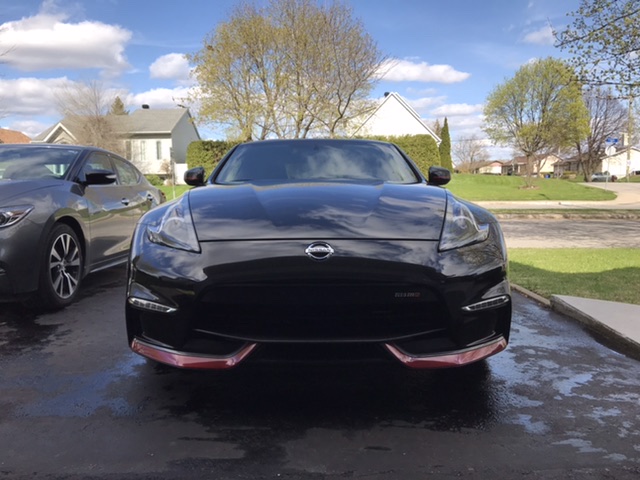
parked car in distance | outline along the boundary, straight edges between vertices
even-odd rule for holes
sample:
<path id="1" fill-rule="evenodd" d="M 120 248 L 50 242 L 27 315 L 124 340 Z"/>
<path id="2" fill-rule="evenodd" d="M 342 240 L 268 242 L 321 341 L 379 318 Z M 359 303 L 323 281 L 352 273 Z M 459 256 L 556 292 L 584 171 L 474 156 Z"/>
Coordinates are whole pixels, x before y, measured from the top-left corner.
<path id="1" fill-rule="evenodd" d="M 150 359 L 176 367 L 200 369 L 227 369 L 242 362 L 311 360 L 323 362 L 352 359 L 388 358 L 415 368 L 436 368 L 466 365 L 504 350 L 510 337 L 511 299 L 507 273 L 507 257 L 501 229 L 492 213 L 457 198 L 441 186 L 450 181 L 450 172 L 433 166 L 426 179 L 411 160 L 394 144 L 364 140 L 299 139 L 261 141 L 241 144 L 230 151 L 207 180 L 202 167 L 186 171 L 185 181 L 196 188 L 142 216 L 136 228 L 130 254 L 125 310 L 128 342 L 132 350 Z"/>
<path id="2" fill-rule="evenodd" d="M 591 181 L 594 182 L 606 182 L 613 181 L 613 177 L 611 176 L 609 172 L 596 172 L 591 175 Z"/>
<path id="3" fill-rule="evenodd" d="M 91 272 L 126 262 L 132 234 L 136 223 L 141 215 L 164 201 L 164 194 L 150 184 L 130 162 L 111 152 L 93 147 L 45 144 L 31 144 L 11 145 L 7 144 L 0 147 L 0 301 L 15 301 L 35 296 L 41 306 L 48 309 L 62 308 L 74 301 L 84 277 Z"/>

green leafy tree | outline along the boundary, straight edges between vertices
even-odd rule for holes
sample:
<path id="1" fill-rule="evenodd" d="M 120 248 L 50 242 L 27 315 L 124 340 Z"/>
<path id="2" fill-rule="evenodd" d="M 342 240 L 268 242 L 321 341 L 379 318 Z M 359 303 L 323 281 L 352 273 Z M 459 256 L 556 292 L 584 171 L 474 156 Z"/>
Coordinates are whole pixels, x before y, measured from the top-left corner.
<path id="1" fill-rule="evenodd" d="M 198 115 L 203 122 L 228 125 L 231 137 L 243 140 L 262 139 L 270 137 L 297 138 L 318 135 L 339 136 L 348 128 L 349 124 L 372 109 L 369 94 L 378 77 L 379 70 L 385 59 L 360 21 L 354 18 L 350 7 L 343 3 L 312 0 L 272 0 L 264 7 L 244 3 L 235 8 L 228 21 L 220 23 L 216 29 L 205 38 L 203 49 L 187 57 L 194 66 L 193 75 L 199 86 L 190 99 L 200 105 Z"/>
<path id="2" fill-rule="evenodd" d="M 490 94 L 484 109 L 485 119 L 484 130 L 494 143 L 510 146 L 526 158 L 526 183 L 531 188 L 534 170 L 539 171 L 547 156 L 583 140 L 589 134 L 589 119 L 587 109 L 583 100 L 581 86 L 575 79 L 574 72 L 563 62 L 557 59 L 548 58 L 541 60 L 536 60 L 521 67 L 512 78 L 497 86 Z"/>
<path id="3" fill-rule="evenodd" d="M 453 170 L 453 166 L 451 152 L 451 140 L 449 131 L 448 122 L 447 118 L 445 117 L 443 126 L 440 133 L 441 141 L 440 145 L 439 145 L 440 163 L 441 166 L 450 170 Z"/>
<path id="4" fill-rule="evenodd" d="M 114 115 L 128 115 L 129 111 L 125 109 L 124 103 L 122 101 L 119 96 L 116 96 L 113 102 L 110 107 L 109 114 Z"/>
<path id="5" fill-rule="evenodd" d="M 555 31 L 556 46 L 571 54 L 570 63 L 575 69 L 581 82 L 590 85 L 612 85 L 619 89 L 622 94 L 627 95 L 630 89 L 636 90 L 640 83 L 640 57 L 637 53 L 640 49 L 640 3 L 636 0 L 581 0 L 579 8 L 567 15 L 574 18 L 572 23 L 562 31 Z"/>

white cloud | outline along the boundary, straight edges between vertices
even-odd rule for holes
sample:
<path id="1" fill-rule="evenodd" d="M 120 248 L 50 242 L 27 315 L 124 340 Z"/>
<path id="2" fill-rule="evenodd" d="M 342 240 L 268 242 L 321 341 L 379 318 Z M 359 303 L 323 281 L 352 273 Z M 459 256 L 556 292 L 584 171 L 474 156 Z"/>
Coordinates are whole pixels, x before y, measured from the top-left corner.
<path id="1" fill-rule="evenodd" d="M 3 47 L 8 50 L 3 57 L 3 63 L 20 71 L 36 71 L 71 68 L 78 69 L 97 68 L 110 75 L 118 74 L 130 67 L 123 53 L 126 45 L 132 35 L 130 31 L 115 25 L 108 25 L 98 21 L 69 22 L 67 13 L 47 13 L 55 3 L 45 2 L 42 11 L 35 16 L 23 18 L 17 21 L 8 22 L 1 25 Z"/>
<path id="2" fill-rule="evenodd" d="M 9 115 L 20 116 L 49 116 L 57 114 L 56 101 L 55 95 L 57 90 L 66 85 L 70 81 L 65 77 L 48 79 L 29 78 L 9 79 L 4 79 L 0 78 L 0 103 L 4 108 L 5 113 Z"/>
<path id="3" fill-rule="evenodd" d="M 173 89 L 163 88 L 159 88 L 136 94 L 131 94 L 127 96 L 126 104 L 135 109 L 139 108 L 144 104 L 148 105 L 152 108 L 175 108 L 179 105 L 185 103 L 184 99 L 188 96 L 190 89 L 187 87 L 179 87 Z"/>
<path id="4" fill-rule="evenodd" d="M 431 113 L 439 117 L 448 117 L 465 116 L 477 114 L 483 112 L 484 105 L 482 104 L 468 105 L 470 104 L 446 104 L 448 105 L 443 105 L 433 110 Z"/>
<path id="5" fill-rule="evenodd" d="M 537 30 L 532 32 L 525 35 L 523 39 L 524 43 L 547 46 L 553 45 L 555 43 L 555 39 L 552 28 L 549 24 Z"/>
<path id="6" fill-rule="evenodd" d="M 457 71 L 451 65 L 431 65 L 425 62 L 418 63 L 406 60 L 388 60 L 383 66 L 380 74 L 382 79 L 386 81 L 401 82 L 410 81 L 443 83 L 446 84 L 455 83 L 463 81 L 470 77 L 469 73 Z"/>
<path id="7" fill-rule="evenodd" d="M 410 106 L 416 110 L 417 112 L 422 114 L 439 105 L 442 105 L 446 100 L 446 96 L 439 96 L 435 97 L 425 97 L 413 100 L 407 100 Z"/>
<path id="8" fill-rule="evenodd" d="M 182 83 L 188 82 L 190 79 L 190 73 L 191 69 L 184 54 L 174 53 L 161 56 L 152 63 L 149 68 L 151 78 L 176 80 Z"/>

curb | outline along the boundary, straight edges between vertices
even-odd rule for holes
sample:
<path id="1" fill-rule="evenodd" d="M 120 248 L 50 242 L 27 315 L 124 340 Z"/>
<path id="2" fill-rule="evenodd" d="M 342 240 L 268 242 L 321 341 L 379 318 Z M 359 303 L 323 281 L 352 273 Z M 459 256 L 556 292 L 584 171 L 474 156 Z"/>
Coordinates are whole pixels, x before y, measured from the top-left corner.
<path id="1" fill-rule="evenodd" d="M 550 299 L 541 296 L 527 289 L 516 284 L 511 284 L 511 288 L 515 291 L 541 304 L 555 312 L 560 313 L 584 325 L 592 332 L 600 336 L 625 354 L 636 358 L 640 358 L 640 343 L 636 340 L 613 328 L 583 311 L 566 302 L 557 295 L 552 295 Z"/>
<path id="2" fill-rule="evenodd" d="M 542 304 L 547 307 L 552 308 L 551 302 L 547 299 L 527 289 L 516 284 L 511 283 L 510 285 L 513 290 Z"/>
<path id="3" fill-rule="evenodd" d="M 566 315 L 578 321 L 594 332 L 602 336 L 608 340 L 620 345 L 629 353 L 633 350 L 635 357 L 640 350 L 640 343 L 632 338 L 613 328 L 563 300 L 556 295 L 552 295 L 550 302 L 551 309 L 555 311 Z"/>

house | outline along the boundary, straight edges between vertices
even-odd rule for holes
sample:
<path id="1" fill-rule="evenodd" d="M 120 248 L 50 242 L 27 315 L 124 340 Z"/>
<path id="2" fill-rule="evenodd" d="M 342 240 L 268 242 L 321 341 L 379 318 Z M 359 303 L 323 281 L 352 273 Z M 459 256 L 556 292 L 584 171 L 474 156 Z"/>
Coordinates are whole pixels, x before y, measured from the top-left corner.
<path id="1" fill-rule="evenodd" d="M 499 160 L 484 162 L 480 164 L 475 168 L 473 173 L 486 174 L 490 174 L 499 175 L 503 174 L 503 170 L 504 162 Z"/>
<path id="2" fill-rule="evenodd" d="M 26 135 L 21 132 L 4 128 L 0 128 L 0 143 L 9 144 L 21 144 L 30 143 L 31 139 Z"/>
<path id="3" fill-rule="evenodd" d="M 580 164 L 579 156 L 575 156 L 570 158 L 561 160 L 553 165 L 554 169 L 554 177 L 562 177 L 563 175 L 567 175 L 571 178 L 574 178 L 582 172 L 582 168 Z"/>
<path id="4" fill-rule="evenodd" d="M 184 108 L 166 109 L 151 109 L 147 104 L 127 115 L 110 115 L 106 117 L 123 143 L 122 151 L 125 157 L 132 161 L 144 174 L 155 174 L 167 179 L 175 179 L 176 183 L 183 183 L 183 175 L 187 168 L 186 160 L 187 148 L 191 142 L 200 140 L 200 136 L 188 109 Z M 32 142 L 78 144 L 74 131 L 79 132 L 80 126 L 77 119 L 65 118 L 36 137 Z"/>
<path id="5" fill-rule="evenodd" d="M 532 160 L 531 173 L 534 176 L 550 176 L 554 174 L 554 166 L 556 163 L 561 161 L 561 158 L 553 154 L 543 156 L 538 156 Z M 510 162 L 503 164 L 503 174 L 523 175 L 527 175 L 527 160 L 525 156 L 520 156 L 512 159 Z M 539 164 L 541 168 L 537 168 Z"/>
<path id="6" fill-rule="evenodd" d="M 392 136 L 415 135 L 426 134 L 432 136 L 439 146 L 441 140 L 432 129 L 427 126 L 416 111 L 398 94 L 394 92 L 387 92 L 382 99 L 376 108 L 351 135 L 354 136 L 366 136 L 371 135 Z"/>
<path id="7" fill-rule="evenodd" d="M 627 173 L 632 174 L 640 174 L 640 150 L 636 147 L 631 147 L 628 152 L 626 147 L 624 147 L 612 155 L 606 156 L 602 159 L 602 161 L 596 169 L 596 171 L 607 172 L 620 178 L 627 176 Z"/>

